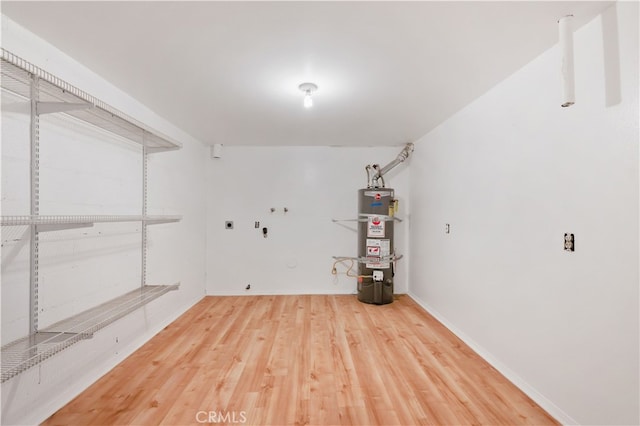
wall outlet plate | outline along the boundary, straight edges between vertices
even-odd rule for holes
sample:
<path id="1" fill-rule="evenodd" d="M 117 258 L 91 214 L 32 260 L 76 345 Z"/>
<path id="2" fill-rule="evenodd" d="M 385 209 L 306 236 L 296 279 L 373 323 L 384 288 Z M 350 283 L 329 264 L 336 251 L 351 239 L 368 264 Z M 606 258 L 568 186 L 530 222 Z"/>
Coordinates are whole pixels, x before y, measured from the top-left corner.
<path id="1" fill-rule="evenodd" d="M 571 251 L 571 252 L 575 251 L 575 239 L 574 234 L 570 233 L 565 233 L 564 236 L 564 250 L 567 251 Z"/>

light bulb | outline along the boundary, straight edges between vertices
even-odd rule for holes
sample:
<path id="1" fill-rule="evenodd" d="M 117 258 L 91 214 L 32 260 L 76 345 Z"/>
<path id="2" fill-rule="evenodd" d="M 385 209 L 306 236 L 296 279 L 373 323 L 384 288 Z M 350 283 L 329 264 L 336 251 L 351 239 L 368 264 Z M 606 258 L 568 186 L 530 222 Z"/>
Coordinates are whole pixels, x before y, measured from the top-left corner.
<path id="1" fill-rule="evenodd" d="M 307 91 L 304 97 L 304 103 L 303 103 L 305 108 L 309 108 L 313 106 L 313 102 L 310 91 Z"/>
<path id="2" fill-rule="evenodd" d="M 303 104 L 305 108 L 311 108 L 313 105 L 313 101 L 311 96 L 313 92 L 314 92 L 318 89 L 317 85 L 313 83 L 307 82 L 308 83 L 303 83 L 298 86 L 299 90 L 304 93 L 304 100 Z"/>

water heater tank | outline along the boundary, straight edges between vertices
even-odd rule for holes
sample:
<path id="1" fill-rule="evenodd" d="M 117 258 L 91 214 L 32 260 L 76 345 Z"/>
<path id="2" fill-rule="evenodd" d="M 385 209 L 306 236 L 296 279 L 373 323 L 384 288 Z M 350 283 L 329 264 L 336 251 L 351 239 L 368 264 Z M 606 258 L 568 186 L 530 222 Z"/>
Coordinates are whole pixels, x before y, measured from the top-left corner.
<path id="1" fill-rule="evenodd" d="M 391 258 L 394 253 L 394 219 L 395 203 L 394 190 L 389 188 L 369 188 L 358 190 L 358 259 L 358 272 L 357 297 L 360 302 L 375 304 L 385 304 L 393 302 L 393 296 L 394 292 L 393 281 L 394 270 Z"/>

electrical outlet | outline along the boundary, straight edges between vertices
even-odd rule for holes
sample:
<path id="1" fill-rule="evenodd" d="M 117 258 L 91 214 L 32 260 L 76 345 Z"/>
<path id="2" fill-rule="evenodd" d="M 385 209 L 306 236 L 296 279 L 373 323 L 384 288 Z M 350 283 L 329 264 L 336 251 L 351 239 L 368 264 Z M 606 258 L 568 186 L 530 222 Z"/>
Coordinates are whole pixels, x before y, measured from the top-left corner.
<path id="1" fill-rule="evenodd" d="M 571 252 L 575 251 L 575 241 L 574 234 L 570 233 L 565 233 L 564 236 L 564 250 L 567 251 L 571 251 Z"/>

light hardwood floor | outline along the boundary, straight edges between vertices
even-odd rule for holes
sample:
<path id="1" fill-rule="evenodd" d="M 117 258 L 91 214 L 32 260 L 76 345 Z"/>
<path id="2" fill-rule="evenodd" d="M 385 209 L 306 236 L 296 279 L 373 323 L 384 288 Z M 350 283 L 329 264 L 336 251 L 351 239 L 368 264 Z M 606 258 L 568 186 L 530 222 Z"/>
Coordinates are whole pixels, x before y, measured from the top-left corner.
<path id="1" fill-rule="evenodd" d="M 119 365 L 46 421 L 46 425 L 196 424 L 200 422 L 259 425 L 313 424 L 318 425 L 405 425 L 434 424 L 441 425 L 482 424 L 486 425 L 557 424 L 551 417 L 407 296 L 401 296 L 392 304 L 378 306 L 359 303 L 354 296 L 313 296 L 274 296 L 206 297 Z"/>

